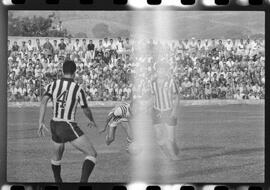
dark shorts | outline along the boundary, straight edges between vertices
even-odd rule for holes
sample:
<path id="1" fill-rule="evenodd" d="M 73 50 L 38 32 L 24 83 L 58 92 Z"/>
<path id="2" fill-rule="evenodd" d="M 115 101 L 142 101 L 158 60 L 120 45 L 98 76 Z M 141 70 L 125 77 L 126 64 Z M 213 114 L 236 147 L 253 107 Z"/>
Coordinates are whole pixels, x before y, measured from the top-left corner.
<path id="1" fill-rule="evenodd" d="M 76 139 L 84 134 L 82 130 L 78 127 L 77 123 L 73 122 L 57 121 L 51 120 L 50 125 L 51 128 L 52 140 L 57 143 L 64 143 L 72 141 Z"/>
<path id="2" fill-rule="evenodd" d="M 162 111 L 164 112 L 154 109 L 153 110 L 153 114 L 152 119 L 153 117 L 153 123 L 154 125 L 158 124 L 165 123 L 170 126 L 176 126 L 177 124 L 177 118 L 173 116 L 171 116 L 172 110 L 166 111 Z"/>

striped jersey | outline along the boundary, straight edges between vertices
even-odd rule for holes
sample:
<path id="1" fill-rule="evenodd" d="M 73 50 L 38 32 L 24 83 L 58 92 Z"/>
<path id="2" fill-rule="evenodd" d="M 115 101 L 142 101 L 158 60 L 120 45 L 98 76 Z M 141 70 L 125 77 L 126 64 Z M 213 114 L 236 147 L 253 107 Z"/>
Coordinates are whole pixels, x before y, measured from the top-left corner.
<path id="1" fill-rule="evenodd" d="M 176 82 L 172 79 L 163 79 L 159 81 L 158 79 L 155 79 L 151 81 L 151 89 L 152 93 L 154 96 L 154 109 L 161 111 L 167 111 L 172 109 L 173 107 L 173 95 L 178 94 L 179 92 Z"/>
<path id="2" fill-rule="evenodd" d="M 131 112 L 130 105 L 129 103 L 122 103 L 119 105 L 115 106 L 112 110 L 108 115 L 108 118 L 113 119 L 115 121 L 119 119 L 128 118 L 131 116 Z"/>
<path id="3" fill-rule="evenodd" d="M 74 122 L 75 120 L 75 116 L 78 102 L 80 104 L 82 108 L 86 108 L 88 107 L 84 90 L 76 83 L 75 83 L 73 79 L 67 78 L 64 78 L 56 80 L 48 85 L 47 84 L 46 90 L 44 95 L 45 95 L 49 96 L 52 100 L 53 104 L 53 120 L 58 121 L 65 121 Z"/>

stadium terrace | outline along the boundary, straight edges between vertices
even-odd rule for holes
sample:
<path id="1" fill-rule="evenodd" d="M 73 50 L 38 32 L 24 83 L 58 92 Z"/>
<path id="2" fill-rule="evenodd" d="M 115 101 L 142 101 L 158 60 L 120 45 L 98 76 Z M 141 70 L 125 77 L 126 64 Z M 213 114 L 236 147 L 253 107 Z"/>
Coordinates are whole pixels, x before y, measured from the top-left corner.
<path id="1" fill-rule="evenodd" d="M 45 86 L 53 80 L 62 76 L 61 68 L 64 61 L 69 59 L 74 60 L 77 66 L 76 81 L 83 85 L 86 92 L 88 101 L 124 101 L 129 100 L 133 96 L 143 96 L 149 92 L 150 88 L 148 84 L 151 78 L 155 77 L 157 64 L 167 64 L 170 74 L 176 79 L 180 93 L 181 99 L 264 99 L 265 93 L 265 52 L 264 47 L 265 41 L 260 39 L 195 39 L 195 38 L 170 42 L 166 42 L 150 40 L 139 40 L 120 37 L 116 39 L 105 38 L 100 40 L 64 38 L 66 39 L 54 38 L 31 38 L 23 37 L 18 40 L 13 37 L 9 37 L 8 44 L 8 102 L 35 102 L 39 101 L 44 91 Z M 134 76 L 141 82 L 134 84 Z"/>

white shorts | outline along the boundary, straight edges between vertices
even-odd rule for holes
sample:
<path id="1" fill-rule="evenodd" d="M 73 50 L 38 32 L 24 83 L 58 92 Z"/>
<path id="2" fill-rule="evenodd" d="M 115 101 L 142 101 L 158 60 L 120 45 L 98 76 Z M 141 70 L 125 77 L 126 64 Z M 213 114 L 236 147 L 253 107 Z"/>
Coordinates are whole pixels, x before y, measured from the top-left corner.
<path id="1" fill-rule="evenodd" d="M 113 127 L 112 128 L 116 127 L 121 124 L 123 123 L 121 122 L 128 122 L 128 120 L 129 119 L 125 118 L 114 117 L 109 123 L 109 127 Z"/>

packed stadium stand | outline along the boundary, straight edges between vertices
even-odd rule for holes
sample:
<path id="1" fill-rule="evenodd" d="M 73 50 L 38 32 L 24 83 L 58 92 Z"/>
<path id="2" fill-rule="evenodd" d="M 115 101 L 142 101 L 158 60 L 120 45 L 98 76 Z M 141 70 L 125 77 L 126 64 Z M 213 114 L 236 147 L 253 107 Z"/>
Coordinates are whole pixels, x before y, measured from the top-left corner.
<path id="1" fill-rule="evenodd" d="M 9 37 L 8 44 L 8 101 L 11 102 L 39 101 L 44 91 L 45 86 L 54 79 L 61 77 L 62 73 L 61 71 L 63 62 L 68 59 L 74 60 L 77 66 L 76 80 L 83 86 L 86 92 L 88 101 L 124 101 L 129 100 L 133 96 L 142 96 L 149 91 L 149 82 L 155 75 L 155 69 L 157 64 L 167 64 L 170 76 L 176 80 L 180 93 L 181 99 L 264 99 L 265 91 L 265 41 L 261 39 L 188 39 L 171 41 L 143 40 L 124 38 L 119 37 L 115 39 L 105 38 L 100 40 L 65 38 L 31 38 L 23 37 L 19 38 Z"/>

